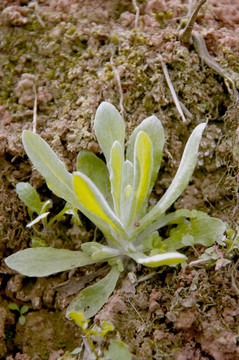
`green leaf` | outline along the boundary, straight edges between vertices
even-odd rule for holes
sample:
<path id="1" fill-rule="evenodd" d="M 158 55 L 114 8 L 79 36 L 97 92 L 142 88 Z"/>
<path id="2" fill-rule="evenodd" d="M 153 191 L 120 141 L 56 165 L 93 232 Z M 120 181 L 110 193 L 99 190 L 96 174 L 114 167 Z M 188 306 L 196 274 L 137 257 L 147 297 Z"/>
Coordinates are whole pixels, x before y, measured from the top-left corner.
<path id="1" fill-rule="evenodd" d="M 19 197 L 30 210 L 30 211 L 35 212 L 39 215 L 41 211 L 42 205 L 43 207 L 43 202 L 41 202 L 39 195 L 35 189 L 29 183 L 21 182 L 16 185 L 16 191 Z"/>
<path id="2" fill-rule="evenodd" d="M 104 161 L 99 158 L 93 153 L 89 151 L 85 150 L 81 150 L 77 157 L 77 171 L 79 171 L 83 173 L 91 179 L 104 196 L 107 201 L 111 203 L 110 183 L 109 179 L 109 175 L 107 167 Z"/>
<path id="3" fill-rule="evenodd" d="M 152 267 L 157 267 L 165 265 L 174 265 L 182 263 L 186 261 L 187 257 L 184 255 L 180 253 L 173 251 L 175 252 L 167 252 L 154 255 L 150 256 L 147 256 L 143 254 L 132 254 L 131 257 L 135 259 L 136 262 L 145 266 Z"/>
<path id="4" fill-rule="evenodd" d="M 78 208 L 82 212 L 92 221 L 113 241 L 113 238 L 109 228 L 99 217 L 93 216 L 94 214 L 86 209 L 81 202 L 79 202 L 76 195 L 74 191 L 73 184 L 72 175 L 67 171 L 65 166 L 63 162 L 59 160 L 56 154 L 52 150 L 46 142 L 38 135 L 29 131 L 25 130 L 23 133 L 23 144 L 26 151 L 29 157 L 33 164 L 36 168 L 42 175 L 45 179 L 49 188 L 58 196 L 64 199 L 68 202 L 74 207 Z"/>
<path id="5" fill-rule="evenodd" d="M 106 350 L 104 355 L 107 360 L 132 360 L 132 357 L 126 345 L 121 341 L 113 340 L 111 338 L 109 347 L 107 351 Z"/>
<path id="6" fill-rule="evenodd" d="M 117 109 L 111 104 L 107 102 L 102 102 L 97 109 L 95 117 L 94 125 L 94 129 L 99 143 L 101 148 L 102 149 L 108 164 L 110 160 L 110 153 L 114 142 L 118 140 L 123 150 L 124 148 L 125 124 L 123 119 Z"/>
<path id="7" fill-rule="evenodd" d="M 65 214 L 71 215 L 72 217 L 72 219 L 73 223 L 77 225 L 78 226 L 83 226 L 78 214 L 77 209 L 72 207 L 73 208 L 69 208 L 65 210 Z"/>
<path id="8" fill-rule="evenodd" d="M 36 224 L 37 223 L 41 220 L 42 220 L 48 216 L 49 214 L 49 212 L 45 212 L 47 213 L 44 213 L 40 215 L 25 226 L 28 228 L 29 228 Z"/>
<path id="9" fill-rule="evenodd" d="M 142 211 L 146 211 L 144 207 L 140 213 L 140 211 L 143 205 L 146 205 L 148 191 L 150 186 L 152 168 L 153 168 L 152 148 L 152 144 L 150 139 L 146 133 L 141 130 L 137 135 L 135 143 L 134 156 L 134 176 L 133 191 L 130 206 L 130 208 L 127 225 L 128 227 L 132 226 L 134 222 L 138 219 L 142 212 Z"/>
<path id="10" fill-rule="evenodd" d="M 93 285 L 88 287 L 80 292 L 80 294 L 72 301 L 67 309 L 67 313 L 66 315 L 73 311 L 80 313 L 84 313 L 85 318 L 89 318 L 95 315 L 103 306 L 107 300 L 114 290 L 118 279 L 120 274 L 116 267 L 113 267 L 107 276 Z"/>
<path id="11" fill-rule="evenodd" d="M 134 178 L 134 188 L 133 190 L 135 194 L 136 204 L 136 214 L 138 214 L 140 210 L 143 203 L 147 200 L 147 196 L 149 189 L 151 178 L 151 174 L 153 166 L 152 147 L 152 143 L 146 132 L 140 131 L 137 136 L 135 144 L 134 165 L 135 169 Z"/>
<path id="12" fill-rule="evenodd" d="M 42 203 L 41 213 L 40 214 L 46 213 L 48 209 L 52 207 L 52 200 L 49 199 Z"/>
<path id="13" fill-rule="evenodd" d="M 128 160 L 126 160 L 123 165 L 122 178 L 122 190 L 124 191 L 127 186 L 130 185 L 132 187 L 133 187 L 134 173 L 134 168 L 133 163 Z"/>
<path id="14" fill-rule="evenodd" d="M 25 324 L 26 320 L 25 316 L 23 315 L 21 315 L 18 320 L 19 324 L 23 326 Z"/>
<path id="15" fill-rule="evenodd" d="M 86 210 L 96 218 L 103 224 L 106 229 L 108 225 L 108 234 L 110 227 L 116 231 L 125 235 L 125 232 L 122 224 L 118 218 L 108 205 L 103 196 L 92 181 L 84 174 L 80 172 L 76 172 L 73 176 L 73 180 L 74 188 L 76 194 L 79 201 Z M 90 215 L 87 217 L 92 218 Z M 93 220 L 95 223 L 97 221 Z"/>
<path id="16" fill-rule="evenodd" d="M 35 237 L 31 239 L 31 244 L 32 248 L 41 247 L 47 247 L 47 244 L 45 240 L 40 238 Z"/>
<path id="17" fill-rule="evenodd" d="M 129 204 L 131 203 L 133 189 L 134 171 L 134 167 L 132 163 L 128 160 L 126 160 L 123 165 L 122 178 L 122 187 L 120 205 L 120 209 L 121 219 L 124 225 L 125 224 L 126 224 L 128 220 L 129 216 L 130 208 Z"/>
<path id="18" fill-rule="evenodd" d="M 120 216 L 120 208 L 121 192 L 122 174 L 124 159 L 123 150 L 119 142 L 115 141 L 111 149 L 110 158 L 110 172 L 111 190 L 114 203 L 114 208 L 117 215 Z"/>
<path id="19" fill-rule="evenodd" d="M 91 242 L 87 242 L 81 245 L 83 252 L 90 256 L 94 260 L 99 260 L 103 261 L 103 259 L 108 259 L 121 255 L 121 253 L 118 249 L 112 248 L 108 246 L 103 245 L 93 241 Z"/>
<path id="20" fill-rule="evenodd" d="M 169 238 L 165 239 L 162 243 L 167 246 L 168 250 L 176 250 L 186 246 L 200 244 L 207 247 L 211 246 L 214 242 L 219 241 L 224 237 L 224 233 L 226 229 L 226 225 L 219 219 L 210 216 L 205 213 L 201 214 L 201 212 L 198 212 L 198 218 L 194 218 L 189 221 L 185 221 L 181 223 L 175 228 L 171 230 Z M 193 211 L 192 212 L 195 216 L 197 212 Z"/>
<path id="21" fill-rule="evenodd" d="M 185 218 L 190 218 L 191 214 L 190 210 L 186 209 L 180 209 L 172 213 L 170 213 L 166 215 L 162 215 L 155 221 L 144 229 L 138 236 L 134 238 L 134 245 L 139 244 L 147 237 L 152 233 L 158 229 L 159 229 L 169 224 L 172 224 L 179 223 L 185 220 Z"/>
<path id="22" fill-rule="evenodd" d="M 140 222 L 141 224 L 140 228 L 144 228 L 148 225 L 154 221 L 170 207 L 177 199 L 180 196 L 187 186 L 191 177 L 197 162 L 198 156 L 198 150 L 201 138 L 206 125 L 205 123 L 201 123 L 195 128 L 190 137 L 186 145 L 179 168 L 170 186 L 159 202 L 148 213 Z"/>
<path id="23" fill-rule="evenodd" d="M 184 235 L 182 238 L 182 240 L 181 240 L 183 245 L 186 246 L 194 246 L 195 242 L 194 237 L 192 235 L 186 234 L 188 235 Z"/>
<path id="24" fill-rule="evenodd" d="M 58 196 L 64 199 L 76 207 L 80 207 L 73 189 L 72 176 L 67 170 L 64 163 L 60 160 L 54 152 L 44 140 L 38 135 L 30 131 L 24 130 L 23 133 L 23 144 L 26 152 L 31 161 L 35 167 L 45 179 L 50 190 L 51 190 Z"/>
<path id="25" fill-rule="evenodd" d="M 15 303 L 10 303 L 8 306 L 9 309 L 14 311 L 18 311 L 20 314 L 20 309 L 18 305 Z"/>
<path id="26" fill-rule="evenodd" d="M 156 231 L 152 233 L 147 237 L 142 240 L 142 242 L 141 242 L 145 250 L 151 250 L 157 248 L 157 249 L 161 248 L 162 244 L 162 238 L 159 236 L 158 231 Z"/>
<path id="27" fill-rule="evenodd" d="M 113 331 L 115 328 L 113 324 L 109 321 L 102 321 L 101 325 L 100 336 L 103 337 L 109 332 Z"/>
<path id="28" fill-rule="evenodd" d="M 22 315 L 26 313 L 29 309 L 30 308 L 26 305 L 23 305 L 20 310 L 20 311 Z"/>
<path id="29" fill-rule="evenodd" d="M 138 126 L 136 128 L 131 135 L 127 149 L 127 157 L 132 163 L 134 160 L 134 150 L 136 138 L 139 132 L 142 131 L 146 133 L 149 137 L 152 143 L 153 147 L 153 166 L 151 179 L 150 183 L 149 194 L 152 188 L 153 187 L 157 177 L 161 162 L 162 158 L 164 142 L 164 130 L 160 120 L 154 115 L 149 117 L 142 121 L 142 123 Z"/>
<path id="30" fill-rule="evenodd" d="M 40 247 L 36 248 L 31 248 L 20 251 L 10 256 L 5 259 L 7 266 L 23 275 L 31 277 L 42 277 L 78 267 L 83 266 L 90 264 L 95 263 L 91 258 L 84 253 L 80 251 L 73 251 L 62 249 L 58 249 L 47 247 Z"/>

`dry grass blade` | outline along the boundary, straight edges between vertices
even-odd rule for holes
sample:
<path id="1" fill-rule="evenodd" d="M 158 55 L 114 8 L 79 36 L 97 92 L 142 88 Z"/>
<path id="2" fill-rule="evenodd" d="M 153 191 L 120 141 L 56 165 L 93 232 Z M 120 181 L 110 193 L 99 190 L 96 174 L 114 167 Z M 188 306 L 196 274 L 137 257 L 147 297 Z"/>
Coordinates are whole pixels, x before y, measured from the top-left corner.
<path id="1" fill-rule="evenodd" d="M 166 80 L 172 95 L 174 102 L 181 117 L 184 123 L 186 123 L 187 122 L 181 107 L 180 102 L 178 99 L 177 95 L 175 91 L 169 75 L 166 65 L 162 59 L 162 58 L 160 55 L 159 57 L 162 67 Z"/>
<path id="2" fill-rule="evenodd" d="M 132 0 L 133 4 L 134 7 L 136 11 L 135 24 L 135 28 L 136 30 L 138 26 L 139 12 L 139 8 L 137 4 L 136 0 Z"/>
<path id="3" fill-rule="evenodd" d="M 36 85 L 34 82 L 34 101 L 33 116 L 33 132 L 36 133 L 37 119 L 37 98 Z"/>

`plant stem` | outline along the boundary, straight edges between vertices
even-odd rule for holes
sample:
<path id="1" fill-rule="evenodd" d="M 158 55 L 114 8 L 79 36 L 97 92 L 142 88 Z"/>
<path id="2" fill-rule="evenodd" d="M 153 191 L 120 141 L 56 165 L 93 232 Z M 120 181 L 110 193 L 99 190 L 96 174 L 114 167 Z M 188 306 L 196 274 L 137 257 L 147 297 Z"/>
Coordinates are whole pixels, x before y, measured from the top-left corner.
<path id="1" fill-rule="evenodd" d="M 199 11 L 202 6 L 207 0 L 200 0 L 193 11 L 185 27 L 181 32 L 179 35 L 179 37 L 182 43 L 187 44 L 191 43 L 190 42 L 191 35 L 193 28 L 195 22 Z"/>

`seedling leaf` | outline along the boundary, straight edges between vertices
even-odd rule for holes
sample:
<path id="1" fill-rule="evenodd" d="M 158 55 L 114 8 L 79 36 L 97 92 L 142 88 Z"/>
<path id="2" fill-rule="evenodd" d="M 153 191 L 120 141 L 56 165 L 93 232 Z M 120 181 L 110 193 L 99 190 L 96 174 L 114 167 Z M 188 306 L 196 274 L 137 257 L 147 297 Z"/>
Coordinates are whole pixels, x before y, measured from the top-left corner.
<path id="1" fill-rule="evenodd" d="M 183 247 L 188 246 L 199 244 L 208 247 L 212 246 L 214 242 L 222 239 L 223 235 L 226 230 L 226 224 L 219 219 L 211 217 L 206 214 L 200 218 L 200 212 L 198 212 L 199 218 L 196 217 L 188 221 L 181 223 L 175 228 L 171 230 L 169 238 L 165 239 L 162 243 L 167 246 L 168 251 L 179 249 Z M 194 216 L 196 213 L 194 210 Z"/>
<path id="2" fill-rule="evenodd" d="M 24 203 L 32 212 L 36 212 L 39 215 L 41 211 L 42 205 L 43 207 L 43 202 L 41 202 L 39 195 L 35 189 L 29 183 L 21 182 L 16 185 L 16 191 L 19 197 Z"/>
<path id="3" fill-rule="evenodd" d="M 46 212 L 40 215 L 25 226 L 28 228 L 29 228 L 36 224 L 37 223 L 41 220 L 47 217 L 49 213 L 50 212 Z"/>
<path id="4" fill-rule="evenodd" d="M 112 268 L 108 275 L 99 281 L 95 284 L 86 288 L 86 289 L 82 290 L 80 294 L 72 301 L 67 309 L 67 315 L 72 312 L 84 313 L 85 318 L 89 318 L 93 316 L 100 310 L 114 290 L 118 279 L 120 274 L 116 267 L 112 267 Z"/>
<path id="5" fill-rule="evenodd" d="M 121 341 L 113 340 L 111 338 L 109 347 L 107 351 L 105 351 L 105 358 L 111 360 L 132 360 L 132 357 L 126 345 Z"/>
<path id="6" fill-rule="evenodd" d="M 21 315 L 18 320 L 19 324 L 23 326 L 25 324 L 26 320 L 25 316 L 23 315 Z"/>
<path id="7" fill-rule="evenodd" d="M 18 311 L 20 314 L 20 309 L 18 305 L 15 303 L 10 303 L 8 306 L 9 309 L 14 311 Z"/>
<path id="8" fill-rule="evenodd" d="M 20 310 L 20 311 L 22 315 L 26 313 L 29 309 L 30 308 L 26 305 L 23 305 Z"/>

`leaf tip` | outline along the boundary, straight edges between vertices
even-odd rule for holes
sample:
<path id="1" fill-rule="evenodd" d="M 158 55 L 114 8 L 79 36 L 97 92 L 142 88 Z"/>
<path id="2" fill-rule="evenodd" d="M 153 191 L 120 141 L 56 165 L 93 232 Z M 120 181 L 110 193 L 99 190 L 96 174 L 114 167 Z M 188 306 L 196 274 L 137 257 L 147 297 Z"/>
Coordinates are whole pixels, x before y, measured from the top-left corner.
<path id="1" fill-rule="evenodd" d="M 184 255 L 180 253 L 176 252 L 169 252 L 167 253 L 154 255 L 143 258 L 140 258 L 136 261 L 139 263 L 145 266 L 152 267 L 156 267 L 164 265 L 174 265 L 182 263 L 186 261 L 187 259 L 188 258 Z"/>

